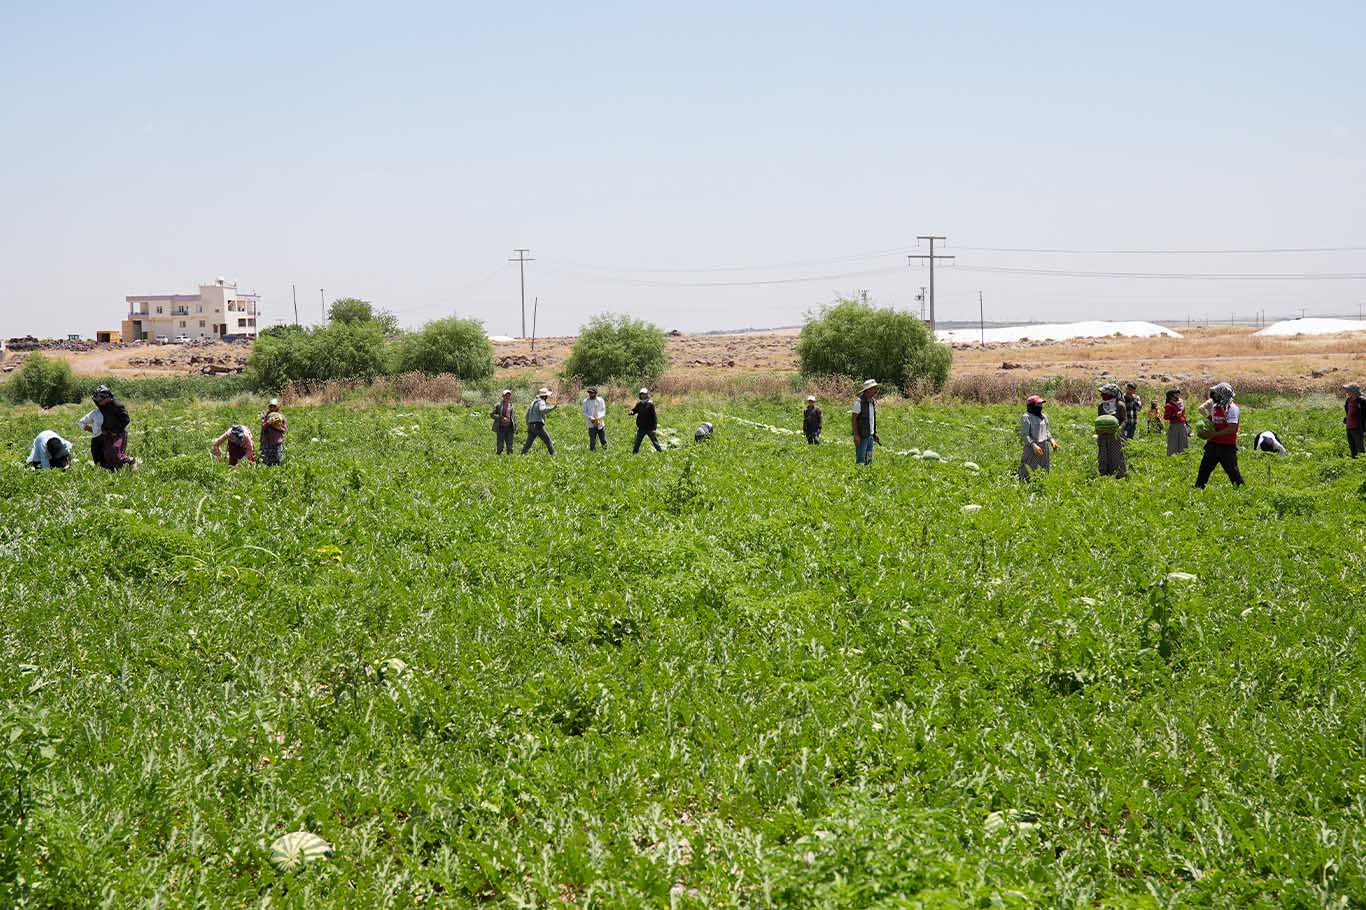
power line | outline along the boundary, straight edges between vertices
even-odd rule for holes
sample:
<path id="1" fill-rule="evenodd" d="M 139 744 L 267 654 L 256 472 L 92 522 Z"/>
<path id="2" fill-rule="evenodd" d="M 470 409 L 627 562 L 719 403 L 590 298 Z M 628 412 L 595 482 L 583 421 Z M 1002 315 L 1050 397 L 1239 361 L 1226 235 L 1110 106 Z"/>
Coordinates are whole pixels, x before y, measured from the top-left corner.
<path id="1" fill-rule="evenodd" d="M 1049 248 L 979 247 L 959 245 L 954 248 L 977 252 L 1022 253 L 1027 254 L 1096 255 L 1209 255 L 1331 253 L 1359 252 L 1366 251 L 1366 246 L 1321 247 L 1245 249 L 1073 249 Z"/>
<path id="2" fill-rule="evenodd" d="M 536 260 L 525 257 L 530 249 L 518 248 L 514 251 L 519 255 L 514 259 L 509 259 L 508 262 L 518 262 L 519 266 L 521 293 L 521 337 L 526 338 L 525 299 L 525 274 L 524 269 L 526 262 Z"/>
<path id="3" fill-rule="evenodd" d="M 572 275 L 591 281 L 606 281 L 610 284 L 627 284 L 632 287 L 760 287 L 769 284 L 802 284 L 808 281 L 830 281 L 870 275 L 890 275 L 894 272 L 902 272 L 902 266 L 894 265 L 883 269 L 863 269 L 857 272 L 837 272 L 830 275 L 809 275 L 797 277 L 780 277 L 780 279 L 758 279 L 747 281 L 659 281 L 651 279 L 631 279 L 607 275 L 587 275 L 581 272 L 565 271 L 562 275 Z"/>
<path id="4" fill-rule="evenodd" d="M 909 251 L 905 246 L 889 249 L 818 259 L 797 260 L 768 264 L 695 267 L 651 268 L 623 269 L 619 267 L 587 264 L 564 260 L 548 259 L 543 261 L 582 270 L 618 274 L 673 274 L 763 271 L 784 268 L 797 268 L 819 265 L 826 265 L 869 260 L 904 254 Z"/>
<path id="5" fill-rule="evenodd" d="M 1091 271 L 1047 269 L 986 265 L 957 267 L 965 271 L 1053 277 L 1118 279 L 1195 280 L 1287 280 L 1305 281 L 1312 280 L 1366 280 L 1366 272 L 1342 273 L 1202 273 Z"/>
<path id="6" fill-rule="evenodd" d="M 916 241 L 923 240 L 928 241 L 929 247 L 929 255 L 917 254 L 908 256 L 908 260 L 924 260 L 928 262 L 929 270 L 929 321 L 931 333 L 935 330 L 935 292 L 934 267 L 937 259 L 948 260 L 956 260 L 955 256 L 936 255 L 934 251 L 935 240 L 946 241 L 945 237 L 937 235 L 919 235 Z"/>

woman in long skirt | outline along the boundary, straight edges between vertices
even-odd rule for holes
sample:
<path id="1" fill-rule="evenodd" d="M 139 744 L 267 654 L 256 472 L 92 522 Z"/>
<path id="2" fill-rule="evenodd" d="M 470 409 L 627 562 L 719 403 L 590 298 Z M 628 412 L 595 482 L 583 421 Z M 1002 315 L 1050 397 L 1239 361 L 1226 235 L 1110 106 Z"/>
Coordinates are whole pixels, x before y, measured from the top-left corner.
<path id="1" fill-rule="evenodd" d="M 1164 408 L 1164 418 L 1167 423 L 1167 447 L 1166 451 L 1168 456 L 1179 454 L 1187 450 L 1190 436 L 1190 429 L 1184 403 L 1180 396 L 1180 390 L 1175 388 L 1167 390 Z"/>
<path id="2" fill-rule="evenodd" d="M 1037 395 L 1031 395 L 1026 402 L 1026 411 L 1021 420 L 1020 433 L 1023 443 L 1023 454 L 1018 474 L 1022 480 L 1028 480 L 1033 472 L 1037 470 L 1048 472 L 1051 467 L 1051 453 L 1058 447 L 1051 435 L 1047 419 L 1043 414 L 1043 406 L 1045 399 Z"/>
<path id="3" fill-rule="evenodd" d="M 1098 471 L 1103 476 L 1126 477 L 1127 465 L 1119 432 L 1097 433 L 1098 449 Z M 1121 392 L 1117 384 L 1110 383 L 1100 387 L 1101 400 L 1097 410 L 1098 416 L 1110 415 L 1116 417 L 1121 427 L 1126 422 L 1127 410 L 1121 398 Z"/>

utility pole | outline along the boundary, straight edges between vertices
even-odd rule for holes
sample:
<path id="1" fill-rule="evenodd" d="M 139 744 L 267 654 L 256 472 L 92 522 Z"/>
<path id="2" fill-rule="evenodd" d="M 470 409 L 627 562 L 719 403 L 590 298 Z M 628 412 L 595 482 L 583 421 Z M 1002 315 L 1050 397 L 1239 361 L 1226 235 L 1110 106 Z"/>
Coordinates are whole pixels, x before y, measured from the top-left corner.
<path id="1" fill-rule="evenodd" d="M 920 318 L 923 323 L 926 317 L 925 307 L 926 301 L 926 288 L 921 286 L 918 294 L 915 299 L 920 305 Z"/>
<path id="2" fill-rule="evenodd" d="M 296 285 L 292 284 L 291 289 L 293 302 L 294 320 L 295 327 L 297 328 L 299 323 L 298 314 L 297 291 Z"/>
<path id="3" fill-rule="evenodd" d="M 320 288 L 319 290 L 320 296 L 320 308 L 322 316 L 322 325 L 326 326 L 327 318 L 327 314 L 325 300 L 325 294 L 324 289 Z"/>
<path id="4" fill-rule="evenodd" d="M 936 325 L 935 300 L 934 268 L 936 260 L 954 260 L 955 256 L 935 255 L 934 250 L 935 241 L 946 241 L 945 237 L 937 235 L 918 235 L 917 240 L 929 241 L 929 255 L 909 255 L 907 260 L 927 260 L 929 267 L 929 281 L 928 285 L 929 297 L 929 320 L 931 333 L 935 331 Z"/>
<path id="5" fill-rule="evenodd" d="M 518 248 L 514 250 L 518 254 L 516 258 L 510 258 L 508 262 L 515 262 L 519 263 L 519 267 L 521 291 L 521 337 L 526 338 L 525 301 L 525 276 L 524 267 L 527 262 L 536 261 L 532 258 L 527 258 L 526 254 L 529 253 L 529 249 L 522 248 Z"/>
<path id="6" fill-rule="evenodd" d="M 868 290 L 864 289 L 860 289 L 858 293 L 859 295 L 860 301 L 865 307 L 868 302 Z"/>
<path id="7" fill-rule="evenodd" d="M 984 311 L 983 293 L 979 289 L 979 316 L 980 342 L 983 347 L 985 346 Z"/>
<path id="8" fill-rule="evenodd" d="M 531 341 L 531 353 L 534 354 L 535 350 L 536 330 L 539 298 L 535 297 L 533 304 L 533 317 Z"/>

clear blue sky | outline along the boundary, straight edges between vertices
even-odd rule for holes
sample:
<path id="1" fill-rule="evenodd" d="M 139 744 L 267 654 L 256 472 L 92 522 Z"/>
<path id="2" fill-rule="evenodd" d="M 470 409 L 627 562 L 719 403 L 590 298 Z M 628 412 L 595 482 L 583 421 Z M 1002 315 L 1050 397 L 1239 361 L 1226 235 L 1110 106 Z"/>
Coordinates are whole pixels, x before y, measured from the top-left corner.
<path id="1" fill-rule="evenodd" d="M 947 234 L 959 265 L 1127 272 L 1366 273 L 1366 252 L 1198 256 L 1083 256 L 988 252 L 968 247 L 1200 249 L 1366 246 L 1366 10 L 1360 2 L 1183 4 L 844 3 L 691 4 L 188 4 L 6 4 L 0 14 L 0 200 L 0 334 L 53 334 L 117 326 L 125 294 L 185 292 L 221 274 L 263 294 L 268 322 L 286 315 L 295 282 L 304 319 L 318 318 L 318 291 L 369 298 L 412 325 L 451 312 L 480 317 L 495 334 L 518 331 L 515 246 L 532 248 L 527 292 L 542 299 L 541 334 L 567 333 L 598 311 L 628 312 L 683 330 L 791 324 L 838 293 L 864 288 L 879 302 L 909 307 L 925 273 L 905 263 L 919 233 Z M 988 319 L 1198 317 L 1298 312 L 1355 314 L 1366 298 L 1366 281 L 1196 281 L 1070 278 L 957 270 L 939 272 L 940 318 L 976 318 L 976 291 L 985 291 Z M 826 276 L 806 283 L 681 286 Z M 740 271 L 644 271 L 774 265 Z"/>

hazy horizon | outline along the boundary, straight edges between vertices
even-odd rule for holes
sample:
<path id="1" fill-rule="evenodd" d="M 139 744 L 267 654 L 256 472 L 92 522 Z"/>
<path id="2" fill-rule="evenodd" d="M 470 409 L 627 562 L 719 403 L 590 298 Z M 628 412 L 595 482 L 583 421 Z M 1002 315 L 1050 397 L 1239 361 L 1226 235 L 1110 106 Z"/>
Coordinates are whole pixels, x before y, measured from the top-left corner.
<path id="1" fill-rule="evenodd" d="M 189 293 L 220 275 L 262 295 L 265 325 L 292 317 L 291 283 L 303 322 L 319 319 L 319 295 L 365 297 L 411 326 L 450 313 L 480 318 L 494 335 L 520 332 L 516 247 L 530 248 L 526 305 L 539 296 L 538 335 L 567 335 L 597 312 L 627 312 L 682 331 L 788 325 L 842 293 L 910 309 L 927 273 L 906 263 L 919 234 L 945 234 L 957 264 L 936 271 L 940 320 L 976 320 L 981 289 L 988 322 L 1148 319 L 1158 321 L 1357 314 L 1366 299 L 1365 9 L 1331 2 L 1307 11 L 1254 2 L 1218 11 L 1160 2 L 1129 10 L 1023 8 L 999 2 L 923 9 L 876 3 L 852 11 L 801 2 L 746 7 L 707 3 L 672 9 L 471 6 L 282 8 L 254 3 L 203 9 L 160 3 L 134 9 L 27 7 L 2 13 L 0 184 L 9 214 L 0 230 L 1 335 L 60 335 L 118 327 L 128 294 Z"/>

